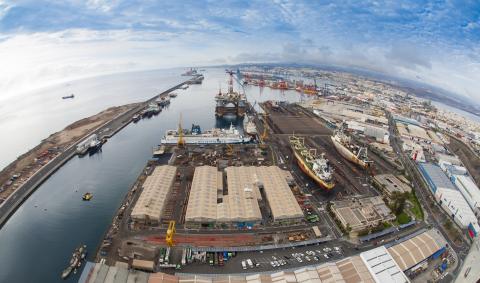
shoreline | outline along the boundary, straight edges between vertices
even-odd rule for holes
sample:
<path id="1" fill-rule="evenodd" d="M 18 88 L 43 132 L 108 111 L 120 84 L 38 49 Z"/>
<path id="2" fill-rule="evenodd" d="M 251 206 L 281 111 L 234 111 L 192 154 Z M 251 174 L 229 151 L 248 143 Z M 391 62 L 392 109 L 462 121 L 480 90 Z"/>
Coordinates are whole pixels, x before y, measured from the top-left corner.
<path id="1" fill-rule="evenodd" d="M 34 191 L 57 170 L 76 155 L 76 145 L 86 137 L 95 133 L 102 139 L 111 137 L 121 130 L 131 122 L 131 118 L 150 103 L 155 101 L 159 97 L 165 96 L 185 84 L 190 78 L 143 102 L 111 107 L 95 115 L 82 119 L 71 124 L 62 130 L 51 135 L 34 148 L 23 154 L 11 163 L 0 172 L 0 183 L 3 188 L 6 182 L 13 181 L 1 192 L 0 215 L 0 230 L 9 218 Z M 19 174 L 14 172 L 22 169 L 28 170 L 29 176 L 25 177 L 23 173 Z M 32 166 L 31 161 L 40 162 L 37 166 Z M 40 153 L 42 158 L 38 158 L 37 153 Z"/>

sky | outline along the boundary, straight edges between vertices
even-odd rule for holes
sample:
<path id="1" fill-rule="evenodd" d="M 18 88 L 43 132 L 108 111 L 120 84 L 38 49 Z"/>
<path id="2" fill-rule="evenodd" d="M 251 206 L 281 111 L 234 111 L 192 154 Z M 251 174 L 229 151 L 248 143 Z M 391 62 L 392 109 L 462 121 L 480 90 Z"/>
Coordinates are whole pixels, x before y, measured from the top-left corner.
<path id="1" fill-rule="evenodd" d="M 220 1 L 198 0 L 190 1 L 54 0 L 50 1 L 34 0 L 0 0 L 0 100 L 45 86 L 74 79 L 110 73 L 189 66 L 269 62 L 310 63 L 360 68 L 423 82 L 475 99 L 480 97 L 480 1 L 361 1 L 355 0 L 319 1 L 284 0 Z"/>

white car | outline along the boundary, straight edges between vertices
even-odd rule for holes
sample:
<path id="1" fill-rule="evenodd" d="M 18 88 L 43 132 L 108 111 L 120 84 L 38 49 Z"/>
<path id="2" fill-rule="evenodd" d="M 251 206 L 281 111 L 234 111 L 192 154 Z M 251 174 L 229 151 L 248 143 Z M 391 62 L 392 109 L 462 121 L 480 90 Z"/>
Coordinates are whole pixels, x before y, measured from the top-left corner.
<path id="1" fill-rule="evenodd" d="M 247 269 L 247 267 L 245 261 L 243 261 L 241 262 L 242 268 L 243 269 L 245 269 L 243 270 Z"/>

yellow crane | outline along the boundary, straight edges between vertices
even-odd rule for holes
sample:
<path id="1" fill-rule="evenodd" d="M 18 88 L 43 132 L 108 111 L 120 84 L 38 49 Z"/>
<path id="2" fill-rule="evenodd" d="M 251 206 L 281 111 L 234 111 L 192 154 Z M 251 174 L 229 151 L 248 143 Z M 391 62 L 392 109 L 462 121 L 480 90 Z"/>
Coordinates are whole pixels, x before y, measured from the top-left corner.
<path id="1" fill-rule="evenodd" d="M 233 146 L 230 144 L 225 145 L 227 146 L 226 154 L 229 156 L 232 156 L 234 152 Z"/>
<path id="2" fill-rule="evenodd" d="M 268 114 L 267 113 L 263 113 L 263 126 L 264 130 L 262 134 L 260 136 L 260 147 L 265 149 L 266 145 L 265 143 L 268 138 L 267 123 L 267 118 Z"/>
<path id="3" fill-rule="evenodd" d="M 173 239 L 175 232 L 175 220 L 174 222 L 173 220 L 169 222 L 169 225 L 166 233 L 166 237 L 165 239 L 168 246 L 171 247 L 174 245 L 174 241 Z"/>
<path id="4" fill-rule="evenodd" d="M 180 114 L 180 118 L 178 126 L 178 137 L 177 146 L 179 147 L 183 147 L 185 145 L 185 141 L 183 135 L 182 120 L 182 114 Z"/>

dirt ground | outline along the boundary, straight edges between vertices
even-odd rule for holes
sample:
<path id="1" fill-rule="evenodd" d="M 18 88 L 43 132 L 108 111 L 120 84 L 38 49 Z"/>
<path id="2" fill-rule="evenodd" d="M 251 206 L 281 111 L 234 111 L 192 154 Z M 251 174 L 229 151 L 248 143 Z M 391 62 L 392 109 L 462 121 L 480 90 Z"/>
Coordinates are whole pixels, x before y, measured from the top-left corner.
<path id="1" fill-rule="evenodd" d="M 0 172 L 0 203 L 19 187 L 32 175 L 66 148 L 73 144 L 80 139 L 84 137 L 96 128 L 120 114 L 129 110 L 138 105 L 136 104 L 127 104 L 129 105 L 118 106 L 109 108 L 93 116 L 82 119 L 71 124 L 62 130 L 51 135 L 34 148 L 19 157 Z M 17 175 L 16 179 L 11 177 Z"/>

